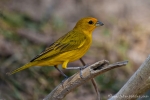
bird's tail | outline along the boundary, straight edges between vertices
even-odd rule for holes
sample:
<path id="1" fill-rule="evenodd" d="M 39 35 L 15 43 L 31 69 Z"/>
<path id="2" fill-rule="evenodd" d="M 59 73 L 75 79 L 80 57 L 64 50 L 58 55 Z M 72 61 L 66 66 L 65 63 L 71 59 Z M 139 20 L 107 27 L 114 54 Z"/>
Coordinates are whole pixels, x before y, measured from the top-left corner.
<path id="1" fill-rule="evenodd" d="M 16 70 L 9 72 L 5 73 L 8 75 L 11 75 L 18 72 L 28 68 L 35 65 L 36 62 L 31 62 L 29 63 L 28 63 L 21 67 L 16 69 Z"/>

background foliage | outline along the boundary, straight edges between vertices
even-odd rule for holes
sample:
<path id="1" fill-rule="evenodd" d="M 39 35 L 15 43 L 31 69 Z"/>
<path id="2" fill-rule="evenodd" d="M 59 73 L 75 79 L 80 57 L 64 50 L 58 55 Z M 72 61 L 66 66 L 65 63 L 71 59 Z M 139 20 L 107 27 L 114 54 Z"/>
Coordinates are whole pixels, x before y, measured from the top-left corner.
<path id="1" fill-rule="evenodd" d="M 136 70 L 146 58 L 150 52 L 150 11 L 149 13 L 150 5 L 150 0 L 132 0 L 128 1 L 118 0 L 113 1 L 111 0 L 70 0 L 14 0 L 1 0 L 0 3 L 0 100 L 40 100 L 46 96 L 52 89 L 60 83 L 63 78 L 53 67 L 33 67 L 11 76 L 6 76 L 5 73 L 21 66 L 28 62 L 35 56 L 42 51 L 45 47 L 49 45 L 58 38 L 73 28 L 77 21 L 81 18 L 86 16 L 90 16 L 95 17 L 103 22 L 105 25 L 96 29 L 93 34 L 93 43 L 90 49 L 83 58 L 87 64 L 91 64 L 99 60 L 106 59 L 111 63 L 124 60 L 128 60 L 129 62 L 128 66 L 110 71 L 96 78 L 98 83 L 102 98 L 107 99 L 109 94 L 115 94 L 123 85 Z M 96 96 L 95 92 L 90 82 L 89 82 L 75 90 L 65 97 L 66 100 L 93 100 Z M 72 63 L 70 63 L 69 66 L 81 66 L 82 64 L 78 61 Z M 63 70 L 69 76 L 70 76 L 77 71 L 69 71 Z M 150 95 L 148 91 L 146 95 Z"/>

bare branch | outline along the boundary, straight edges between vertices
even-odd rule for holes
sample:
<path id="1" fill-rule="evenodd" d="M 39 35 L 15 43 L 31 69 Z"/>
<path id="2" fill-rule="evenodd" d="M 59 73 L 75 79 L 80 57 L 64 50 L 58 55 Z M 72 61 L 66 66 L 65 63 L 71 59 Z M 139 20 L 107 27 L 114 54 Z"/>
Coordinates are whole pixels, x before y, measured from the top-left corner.
<path id="1" fill-rule="evenodd" d="M 100 94 L 98 90 L 98 87 L 94 78 L 92 80 L 91 78 L 92 85 L 93 85 L 97 95 L 97 100 L 100 100 Z M 86 65 L 83 59 L 81 57 L 80 60 L 83 66 L 87 66 Z"/>
<path id="2" fill-rule="evenodd" d="M 145 61 L 140 67 L 132 76 L 127 82 L 120 90 L 116 95 L 112 96 L 109 100 L 135 100 L 140 97 L 142 97 L 143 94 L 150 89 L 150 54 L 149 56 Z M 146 99 L 146 96 L 145 97 Z"/>
<path id="3" fill-rule="evenodd" d="M 110 70 L 116 68 L 126 65 L 128 62 L 129 61 L 124 61 L 115 63 L 113 64 L 108 64 L 110 63 L 106 60 L 102 60 L 102 61 L 97 62 L 89 66 L 82 71 L 82 76 L 85 78 L 81 79 L 83 78 L 80 78 L 80 72 L 78 72 L 72 76 L 67 79 L 63 84 L 64 85 L 60 84 L 52 91 L 51 92 L 51 93 L 47 95 L 48 96 L 43 99 L 44 100 L 61 100 L 70 92 L 74 89 L 83 84 L 87 81 L 88 81 L 97 76 L 104 73 L 105 72 Z"/>

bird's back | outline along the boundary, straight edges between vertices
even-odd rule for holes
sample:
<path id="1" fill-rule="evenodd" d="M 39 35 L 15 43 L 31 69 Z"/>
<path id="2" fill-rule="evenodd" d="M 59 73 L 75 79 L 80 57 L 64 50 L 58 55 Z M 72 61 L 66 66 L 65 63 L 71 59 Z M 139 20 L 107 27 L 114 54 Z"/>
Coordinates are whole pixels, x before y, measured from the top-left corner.
<path id="1" fill-rule="evenodd" d="M 56 64 L 59 63 L 59 64 L 67 59 L 70 61 L 72 61 L 76 60 L 80 58 L 86 53 L 89 48 L 90 47 L 92 38 L 88 36 L 87 36 L 81 31 L 75 30 L 73 30 L 67 33 L 67 34 L 60 38 L 49 47 L 47 48 L 40 54 L 32 60 L 32 62 L 35 61 L 45 61 L 43 62 L 47 61 L 53 65 L 56 63 Z"/>

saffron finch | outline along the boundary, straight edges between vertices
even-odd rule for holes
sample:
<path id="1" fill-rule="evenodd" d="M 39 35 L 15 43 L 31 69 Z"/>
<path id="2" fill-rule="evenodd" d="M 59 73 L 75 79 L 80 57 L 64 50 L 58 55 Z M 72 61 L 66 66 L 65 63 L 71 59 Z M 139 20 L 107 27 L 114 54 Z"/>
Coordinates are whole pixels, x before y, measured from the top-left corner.
<path id="1" fill-rule="evenodd" d="M 78 21 L 73 29 L 74 30 L 72 30 L 63 36 L 61 37 L 53 43 L 42 52 L 33 59 L 28 63 L 21 67 L 11 72 L 6 73 L 9 75 L 10 75 L 25 69 L 34 66 L 55 66 L 55 67 L 63 76 L 67 77 L 66 75 L 57 68 L 57 64 L 58 65 L 62 64 L 62 68 L 66 69 L 69 62 L 72 62 L 79 59 L 86 53 L 90 46 L 92 42 L 92 33 L 94 29 L 98 26 L 102 26 L 103 24 L 103 23 L 99 21 L 95 18 L 91 17 L 85 17 L 87 18 L 83 18 Z"/>

